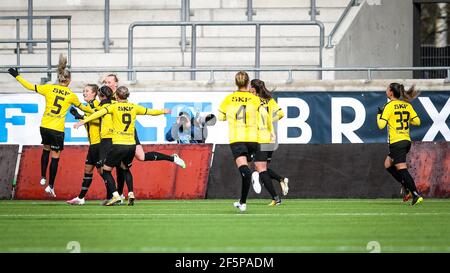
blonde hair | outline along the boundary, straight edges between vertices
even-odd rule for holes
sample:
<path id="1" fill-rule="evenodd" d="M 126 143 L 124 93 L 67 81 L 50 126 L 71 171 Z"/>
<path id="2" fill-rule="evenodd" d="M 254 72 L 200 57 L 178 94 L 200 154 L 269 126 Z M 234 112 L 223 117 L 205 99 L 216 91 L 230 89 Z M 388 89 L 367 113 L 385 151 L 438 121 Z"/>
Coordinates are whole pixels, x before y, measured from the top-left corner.
<path id="1" fill-rule="evenodd" d="M 400 87 L 402 95 L 402 100 L 407 101 L 405 102 L 410 102 L 416 98 L 420 95 L 420 91 L 414 87 L 416 86 L 414 85 L 412 85 L 406 92 L 403 85 L 400 86 Z"/>
<path id="2" fill-rule="evenodd" d="M 248 74 L 244 71 L 239 71 L 235 76 L 235 83 L 239 89 L 240 88 L 247 87 L 249 83 L 249 78 Z"/>
<path id="3" fill-rule="evenodd" d="M 67 57 L 63 56 L 63 54 L 60 54 L 57 69 L 57 79 L 59 83 L 63 83 L 66 84 L 70 82 L 71 80 L 71 74 L 69 70 L 67 68 Z"/>
<path id="4" fill-rule="evenodd" d="M 129 97 L 130 93 L 128 88 L 124 86 L 119 86 L 116 91 L 115 93 L 118 98 L 124 100 L 125 100 Z"/>

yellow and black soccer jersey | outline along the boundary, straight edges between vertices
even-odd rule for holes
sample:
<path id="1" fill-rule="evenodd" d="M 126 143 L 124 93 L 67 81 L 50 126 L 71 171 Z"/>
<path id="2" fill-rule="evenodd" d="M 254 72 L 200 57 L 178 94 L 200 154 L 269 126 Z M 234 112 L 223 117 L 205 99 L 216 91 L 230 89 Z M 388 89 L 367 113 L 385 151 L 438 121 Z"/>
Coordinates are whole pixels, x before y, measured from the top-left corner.
<path id="1" fill-rule="evenodd" d="M 386 104 L 381 115 L 379 113 L 377 116 L 377 123 L 379 128 L 382 129 L 388 124 L 389 142 L 390 144 L 405 140 L 411 141 L 410 135 L 409 133 L 410 129 L 410 125 L 420 126 L 420 119 L 410 103 L 400 100 L 392 100 Z"/>
<path id="2" fill-rule="evenodd" d="M 235 91 L 224 99 L 219 108 L 219 120 L 223 121 L 228 120 L 229 130 L 229 143 L 242 142 L 258 142 L 258 126 L 257 121 L 258 113 L 258 109 L 260 105 L 260 99 L 249 92 L 241 91 Z"/>
<path id="3" fill-rule="evenodd" d="M 59 85 L 48 84 L 46 85 L 34 85 L 26 81 L 23 77 L 19 75 L 16 78 L 24 87 L 30 90 L 35 91 L 40 94 L 44 96 L 46 101 L 46 105 L 44 113 L 41 122 L 41 127 L 50 129 L 55 130 L 60 132 L 64 132 L 64 125 L 67 112 L 70 106 L 73 105 L 77 107 L 86 112 L 89 111 L 88 107 L 81 104 L 77 96 L 67 87 Z"/>
<path id="4" fill-rule="evenodd" d="M 160 115 L 165 113 L 161 110 L 156 110 L 143 107 L 142 106 L 127 102 L 118 102 L 109 105 L 100 110 L 95 113 L 84 119 L 85 123 L 90 121 L 101 117 L 108 114 L 111 114 L 112 118 L 114 133 L 112 139 L 113 144 L 130 145 L 136 145 L 134 134 L 136 115 Z"/>
<path id="5" fill-rule="evenodd" d="M 85 128 L 86 128 L 90 145 L 92 145 L 100 143 L 101 139 L 100 134 L 100 122 L 97 118 L 96 120 L 89 121 L 91 122 L 85 124 Z M 99 103 L 97 100 L 94 100 L 93 103 L 94 108 L 92 108 L 89 104 L 88 107 L 90 107 L 94 112 L 96 107 L 98 107 Z M 86 113 L 84 117 L 88 117 L 92 113 Z"/>
<path id="6" fill-rule="evenodd" d="M 100 124 L 100 129 L 101 139 L 112 138 L 114 134 L 114 128 L 113 126 L 112 115 L 109 113 L 101 117 Z M 98 110 L 100 110 L 112 104 L 117 103 L 118 102 L 112 100 L 112 101 L 108 103 L 104 103 L 95 108 Z"/>
<path id="7" fill-rule="evenodd" d="M 274 138 L 275 134 L 274 127 L 273 123 L 279 120 L 284 117 L 284 113 L 275 100 L 273 98 L 269 99 L 260 99 L 261 103 L 258 109 L 258 143 L 273 143 L 275 139 Z"/>

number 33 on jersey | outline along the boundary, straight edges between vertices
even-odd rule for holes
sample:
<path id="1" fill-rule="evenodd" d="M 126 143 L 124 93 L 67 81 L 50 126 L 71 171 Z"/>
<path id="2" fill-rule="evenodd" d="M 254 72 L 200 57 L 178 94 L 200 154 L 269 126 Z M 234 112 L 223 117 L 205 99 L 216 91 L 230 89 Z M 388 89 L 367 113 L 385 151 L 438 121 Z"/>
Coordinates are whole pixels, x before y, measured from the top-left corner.
<path id="1" fill-rule="evenodd" d="M 410 124 L 418 126 L 420 125 L 420 120 L 417 114 L 410 103 L 400 100 L 392 100 L 386 104 L 383 111 L 381 115 L 378 115 L 378 125 L 380 129 L 384 128 L 387 122 L 389 129 L 389 142 L 390 144 L 398 142 L 404 140 L 411 140 L 409 132 L 410 128 Z"/>

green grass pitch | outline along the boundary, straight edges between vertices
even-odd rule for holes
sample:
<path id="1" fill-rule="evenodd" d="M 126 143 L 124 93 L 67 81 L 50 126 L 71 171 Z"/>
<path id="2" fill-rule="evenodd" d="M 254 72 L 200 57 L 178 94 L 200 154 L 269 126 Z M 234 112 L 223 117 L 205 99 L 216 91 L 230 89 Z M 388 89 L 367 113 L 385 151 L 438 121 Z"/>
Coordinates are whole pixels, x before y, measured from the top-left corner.
<path id="1" fill-rule="evenodd" d="M 83 206 L 70 206 L 60 201 L 0 201 L 0 252 L 70 252 L 72 241 L 79 243 L 81 252 L 158 252 L 195 253 L 199 252 L 216 253 L 239 253 L 348 252 L 359 252 L 366 253 L 377 249 L 381 252 L 450 252 L 450 200 L 442 199 L 426 199 L 420 206 L 412 207 L 398 199 L 284 199 L 282 205 L 275 207 L 267 207 L 268 200 L 254 199 L 248 200 L 246 213 L 240 213 L 232 206 L 233 200 L 138 200 L 134 207 L 123 206 L 105 207 L 100 206 L 98 201 L 89 201 Z"/>

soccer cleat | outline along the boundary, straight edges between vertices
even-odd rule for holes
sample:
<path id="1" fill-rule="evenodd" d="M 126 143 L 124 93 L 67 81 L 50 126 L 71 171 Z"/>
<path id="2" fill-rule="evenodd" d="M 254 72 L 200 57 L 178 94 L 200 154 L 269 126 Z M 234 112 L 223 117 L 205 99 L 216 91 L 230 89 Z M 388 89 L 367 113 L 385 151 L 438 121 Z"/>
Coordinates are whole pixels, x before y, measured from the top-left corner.
<path id="1" fill-rule="evenodd" d="M 120 196 L 114 196 L 104 205 L 107 206 L 111 206 L 121 203 L 121 199 Z"/>
<path id="2" fill-rule="evenodd" d="M 403 202 L 406 202 L 410 200 L 412 196 L 413 195 L 409 192 L 408 194 L 403 195 Z"/>
<path id="3" fill-rule="evenodd" d="M 120 200 L 119 205 L 123 205 L 125 202 L 125 197 L 122 193 L 120 196 Z"/>
<path id="4" fill-rule="evenodd" d="M 412 206 L 417 205 L 423 202 L 423 198 L 421 196 L 415 195 L 417 196 L 414 196 L 411 204 Z"/>
<path id="5" fill-rule="evenodd" d="M 254 189 L 255 193 L 260 194 L 261 192 L 261 185 L 259 179 L 259 173 L 256 171 L 255 170 L 252 174 L 252 181 L 253 191 Z"/>
<path id="6" fill-rule="evenodd" d="M 233 206 L 237 208 L 242 212 L 246 211 L 246 204 L 242 204 L 238 201 L 236 203 L 235 201 L 233 205 L 235 205 Z"/>
<path id="7" fill-rule="evenodd" d="M 174 154 L 172 155 L 174 158 L 174 163 L 184 169 L 186 168 L 186 164 L 185 164 L 184 160 L 181 159 L 178 155 L 179 154 Z"/>
<path id="8" fill-rule="evenodd" d="M 132 206 L 134 205 L 135 197 L 133 192 L 129 192 L 128 195 L 128 206 Z"/>
<path id="9" fill-rule="evenodd" d="M 46 178 L 44 177 L 43 176 L 40 180 L 40 184 L 41 186 L 45 186 L 46 184 Z"/>
<path id="10" fill-rule="evenodd" d="M 54 198 L 56 197 L 56 195 L 54 191 L 54 189 L 49 186 L 48 185 L 45 189 L 45 192 L 50 196 Z"/>
<path id="11" fill-rule="evenodd" d="M 281 197 L 280 199 L 277 195 L 274 200 L 273 200 L 267 205 L 270 206 L 277 206 L 281 204 Z"/>
<path id="12" fill-rule="evenodd" d="M 288 178 L 284 178 L 280 181 L 280 185 L 282 190 L 283 195 L 286 196 L 288 193 L 289 189 L 288 184 L 289 180 Z"/>
<path id="13" fill-rule="evenodd" d="M 77 197 L 76 197 L 71 200 L 66 201 L 67 204 L 74 205 L 84 205 L 85 203 L 85 199 L 83 198 L 81 199 Z"/>

